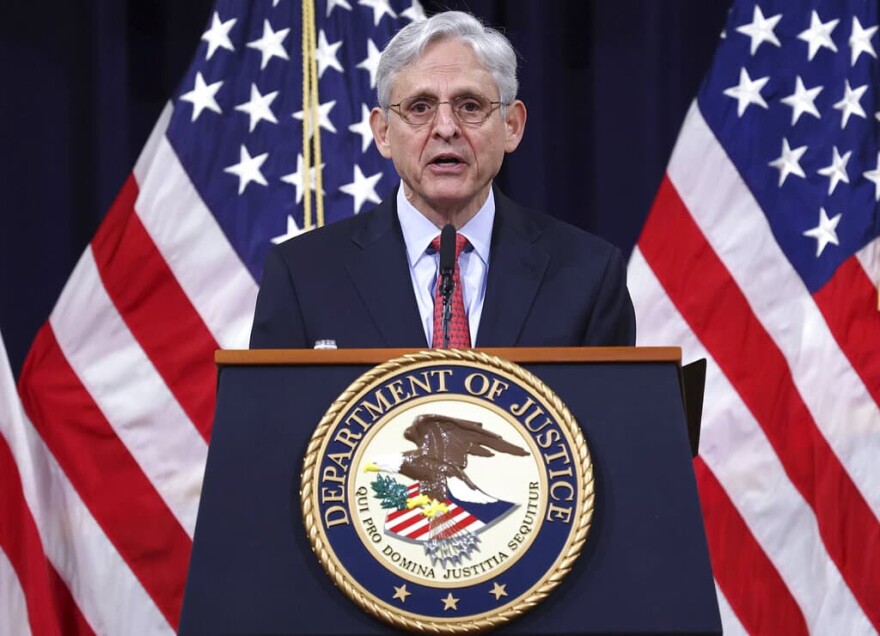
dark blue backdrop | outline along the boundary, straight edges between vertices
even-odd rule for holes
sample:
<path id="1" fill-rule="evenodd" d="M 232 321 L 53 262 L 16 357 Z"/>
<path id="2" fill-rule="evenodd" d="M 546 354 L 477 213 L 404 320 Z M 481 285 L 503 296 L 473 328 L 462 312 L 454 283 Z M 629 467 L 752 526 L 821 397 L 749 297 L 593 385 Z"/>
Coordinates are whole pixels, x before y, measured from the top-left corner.
<path id="1" fill-rule="evenodd" d="M 63 285 L 130 170 L 159 113 L 186 68 L 210 16 L 212 0 L 53 0 L 31 3 L 5 2 L 0 9 L 0 111 L 2 152 L 0 156 L 0 325 L 16 374 L 38 328 L 46 320 Z M 710 62 L 731 1 L 681 0 L 449 0 L 423 3 L 429 11 L 441 7 L 469 9 L 492 25 L 503 26 L 521 55 L 521 97 L 530 109 L 526 136 L 519 150 L 510 157 L 499 179 L 503 189 L 514 198 L 606 237 L 629 253 L 648 212 L 685 113 Z"/>

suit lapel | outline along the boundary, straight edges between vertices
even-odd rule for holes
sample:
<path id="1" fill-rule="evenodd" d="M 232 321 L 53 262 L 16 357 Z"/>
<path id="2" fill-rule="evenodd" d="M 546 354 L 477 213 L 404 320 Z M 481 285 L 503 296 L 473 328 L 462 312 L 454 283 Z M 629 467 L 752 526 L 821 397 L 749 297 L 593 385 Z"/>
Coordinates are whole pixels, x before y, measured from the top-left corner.
<path id="1" fill-rule="evenodd" d="M 396 193 L 391 193 L 370 215 L 369 220 L 351 237 L 357 248 L 346 264 L 346 269 L 383 340 L 382 345 L 388 347 L 427 347 L 426 340 L 413 290 L 403 237 L 396 216 Z"/>
<path id="2" fill-rule="evenodd" d="M 538 228 L 530 220 L 527 212 L 508 199 L 496 189 L 496 212 L 485 301 L 477 336 L 476 347 L 515 346 L 543 278 L 550 257 L 536 242 L 540 234 Z"/>

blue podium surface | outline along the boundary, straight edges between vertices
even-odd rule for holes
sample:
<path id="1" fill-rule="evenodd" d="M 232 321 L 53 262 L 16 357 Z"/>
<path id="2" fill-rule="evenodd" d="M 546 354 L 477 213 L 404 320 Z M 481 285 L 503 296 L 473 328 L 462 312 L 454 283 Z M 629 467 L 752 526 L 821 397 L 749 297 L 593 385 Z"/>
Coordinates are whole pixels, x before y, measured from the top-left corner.
<path id="1" fill-rule="evenodd" d="M 593 460 L 596 495 L 594 516 L 587 541 L 573 569 L 542 604 L 499 631 L 514 634 L 587 634 L 600 633 L 689 634 L 722 633 L 692 464 L 680 384 L 679 349 L 669 348 L 593 349 L 484 350 L 522 365 L 542 380 L 567 404 L 585 433 Z M 180 625 L 180 634 L 388 634 L 391 628 L 368 615 L 336 589 L 311 550 L 300 513 L 300 474 L 308 441 L 327 409 L 347 386 L 375 364 L 403 353 L 399 350 L 219 352 L 219 392 Z"/>

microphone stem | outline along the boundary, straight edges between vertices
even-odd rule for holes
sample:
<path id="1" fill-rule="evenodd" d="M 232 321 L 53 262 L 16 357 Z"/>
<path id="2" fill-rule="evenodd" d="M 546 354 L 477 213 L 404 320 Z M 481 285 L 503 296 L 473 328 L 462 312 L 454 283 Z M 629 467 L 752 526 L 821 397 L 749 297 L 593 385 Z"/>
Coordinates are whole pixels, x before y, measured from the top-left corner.
<path id="1" fill-rule="evenodd" d="M 454 274 L 456 263 L 456 230 L 453 225 L 447 224 L 441 229 L 440 246 L 440 256 L 441 292 L 443 301 L 442 328 L 443 335 L 442 340 L 443 348 L 449 348 L 450 325 L 452 314 L 451 299 L 455 283 Z"/>
<path id="2" fill-rule="evenodd" d="M 452 277 L 447 274 L 443 276 L 441 292 L 443 297 L 443 317 L 442 321 L 443 337 L 443 348 L 449 349 L 450 327 L 452 314 L 451 299 L 454 283 Z"/>

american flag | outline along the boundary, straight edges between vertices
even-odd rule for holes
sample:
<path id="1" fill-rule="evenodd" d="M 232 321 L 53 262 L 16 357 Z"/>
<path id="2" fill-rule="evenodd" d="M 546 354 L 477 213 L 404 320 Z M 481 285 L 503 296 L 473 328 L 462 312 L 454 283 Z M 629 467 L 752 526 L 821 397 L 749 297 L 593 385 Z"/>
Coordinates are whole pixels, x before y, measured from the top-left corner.
<path id="1" fill-rule="evenodd" d="M 18 389 L 23 411 L 10 394 L 11 374 L 0 375 L 0 633 L 70 634 L 79 633 L 138 634 L 173 633 L 178 622 L 214 408 L 215 374 L 212 355 L 217 348 L 246 348 L 263 259 L 271 245 L 319 223 L 316 185 L 322 182 L 324 223 L 353 215 L 379 201 L 397 182 L 392 168 L 373 147 L 366 115 L 374 104 L 377 55 L 398 28 L 424 15 L 416 0 L 218 1 L 181 87 L 164 110 L 130 176 L 67 283 L 47 323 L 37 335 L 21 373 Z M 302 51 L 313 51 L 318 90 L 315 110 L 303 107 L 310 67 Z M 303 145 L 303 128 L 320 143 L 321 180 L 317 178 L 318 156 Z M 311 215 L 305 213 L 305 199 L 311 199 Z M 310 111 L 315 124 L 305 128 Z"/>
<path id="2" fill-rule="evenodd" d="M 686 359 L 707 358 L 708 368 L 700 450 L 695 466 L 725 633 L 816 634 L 869 634 L 880 628 L 880 323 L 877 287 L 880 277 L 878 202 L 880 198 L 880 83 L 878 79 L 878 21 L 876 1 L 735 1 L 710 71 L 688 113 L 656 199 L 629 265 L 629 283 L 638 315 L 639 345 L 681 343 Z"/>
<path id="3" fill-rule="evenodd" d="M 390 512 L 386 516 L 384 527 L 386 534 L 412 540 L 426 541 L 434 537 L 433 531 L 450 537 L 456 533 L 466 530 L 472 533 L 476 533 L 484 527 L 484 523 L 447 498 L 444 502 L 446 510 L 443 514 L 438 516 L 432 521 L 427 518 L 419 507 L 401 509 Z M 418 497 L 420 493 L 420 483 L 415 483 L 407 487 L 407 499 L 412 500 Z"/>

